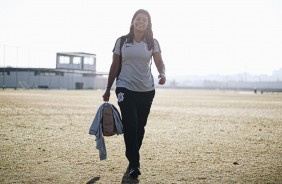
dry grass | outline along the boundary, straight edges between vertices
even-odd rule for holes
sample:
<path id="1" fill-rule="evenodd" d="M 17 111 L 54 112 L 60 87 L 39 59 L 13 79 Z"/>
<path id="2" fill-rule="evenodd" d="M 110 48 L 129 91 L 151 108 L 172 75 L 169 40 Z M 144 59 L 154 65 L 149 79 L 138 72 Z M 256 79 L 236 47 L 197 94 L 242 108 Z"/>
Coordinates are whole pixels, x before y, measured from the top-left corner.
<path id="1" fill-rule="evenodd" d="M 125 172 L 127 164 L 124 154 L 123 136 L 106 137 L 106 144 L 109 158 L 105 161 L 100 161 L 95 145 L 95 138 L 87 133 L 98 107 L 102 102 L 102 91 L 49 91 L 37 90 L 23 91 L 5 90 L 0 91 L 0 136 L 1 140 L 0 167 L 0 183 L 93 183 L 102 184 L 123 183 L 143 183 L 152 184 L 163 183 L 167 184 L 178 183 L 282 183 L 282 94 L 262 94 L 244 93 L 224 91 L 166 90 L 158 89 L 156 95 L 146 130 L 141 156 L 141 175 L 137 181 L 130 180 Z M 116 100 L 113 91 L 111 101 L 114 105 Z"/>

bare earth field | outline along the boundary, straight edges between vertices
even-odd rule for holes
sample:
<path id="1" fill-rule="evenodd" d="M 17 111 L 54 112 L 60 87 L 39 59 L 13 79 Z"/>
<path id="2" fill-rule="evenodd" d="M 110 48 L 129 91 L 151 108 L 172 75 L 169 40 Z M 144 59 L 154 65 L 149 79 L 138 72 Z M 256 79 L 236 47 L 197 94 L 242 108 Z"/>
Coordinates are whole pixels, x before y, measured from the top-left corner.
<path id="1" fill-rule="evenodd" d="M 150 184 L 213 183 L 282 183 L 282 94 L 273 93 L 255 94 L 251 92 L 179 90 L 157 89 L 156 94 L 149 118 L 141 154 L 141 175 L 138 180 L 131 180 L 126 172 L 127 161 L 124 155 L 124 144 L 122 134 L 106 138 L 106 145 L 109 159 L 100 162 L 98 151 L 95 147 L 95 137 L 88 134 L 88 130 L 98 108 L 101 104 L 103 91 L 94 90 L 84 91 L 50 90 L 0 90 L 0 152 L 0 184 L 17 183 L 27 183 L 94 184 L 135 183 Z M 110 102 L 116 105 L 116 98 L 113 90 Z"/>

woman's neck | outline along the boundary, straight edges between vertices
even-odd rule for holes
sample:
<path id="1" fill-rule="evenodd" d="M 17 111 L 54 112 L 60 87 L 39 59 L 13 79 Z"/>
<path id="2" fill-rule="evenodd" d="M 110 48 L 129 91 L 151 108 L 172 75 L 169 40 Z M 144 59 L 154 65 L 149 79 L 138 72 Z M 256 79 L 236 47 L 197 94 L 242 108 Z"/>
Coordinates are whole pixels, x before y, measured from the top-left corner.
<path id="1" fill-rule="evenodd" d="M 134 31 L 134 40 L 137 42 L 141 42 L 142 41 L 144 36 L 144 32 L 140 32 Z"/>

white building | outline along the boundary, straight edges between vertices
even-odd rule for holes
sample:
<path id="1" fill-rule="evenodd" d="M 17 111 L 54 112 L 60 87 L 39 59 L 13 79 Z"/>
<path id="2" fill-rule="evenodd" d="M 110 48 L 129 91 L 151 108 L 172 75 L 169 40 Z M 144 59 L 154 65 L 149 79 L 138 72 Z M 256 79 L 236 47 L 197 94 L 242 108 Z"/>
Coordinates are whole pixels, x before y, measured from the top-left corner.
<path id="1" fill-rule="evenodd" d="M 94 89 L 105 88 L 107 80 L 107 73 L 101 72 L 96 72 L 96 56 L 95 54 L 76 52 L 62 52 L 57 54 L 56 69 L 46 68 L 14 68 L 10 67 L 4 68 L 0 68 L 0 87 L 5 88 L 21 88 L 32 89 L 36 88 L 55 89 Z"/>

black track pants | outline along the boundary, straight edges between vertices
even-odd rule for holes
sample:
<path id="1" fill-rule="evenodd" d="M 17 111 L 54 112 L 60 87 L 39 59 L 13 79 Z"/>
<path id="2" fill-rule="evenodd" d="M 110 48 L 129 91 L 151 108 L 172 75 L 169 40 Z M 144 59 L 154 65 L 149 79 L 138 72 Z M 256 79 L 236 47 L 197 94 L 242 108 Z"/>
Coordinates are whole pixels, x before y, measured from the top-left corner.
<path id="1" fill-rule="evenodd" d="M 152 103 L 153 99 L 155 95 L 155 90 L 150 91 L 146 92 L 136 92 L 128 90 L 125 88 L 121 88 L 116 88 L 116 93 L 118 100 L 118 104 L 120 108 L 122 117 L 122 121 L 124 130 L 124 138 L 126 149 L 126 156 L 129 162 L 129 167 L 141 167 L 139 162 L 140 158 L 139 151 L 141 147 L 145 131 L 145 128 Z"/>

